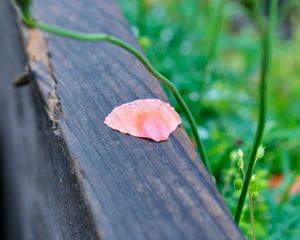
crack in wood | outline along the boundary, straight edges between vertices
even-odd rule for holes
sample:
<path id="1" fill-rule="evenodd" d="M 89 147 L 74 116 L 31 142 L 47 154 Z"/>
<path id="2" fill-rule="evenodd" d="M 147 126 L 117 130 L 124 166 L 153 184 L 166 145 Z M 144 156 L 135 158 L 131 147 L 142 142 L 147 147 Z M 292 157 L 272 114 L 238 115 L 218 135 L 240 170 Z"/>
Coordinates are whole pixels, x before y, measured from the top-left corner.
<path id="1" fill-rule="evenodd" d="M 53 129 L 55 134 L 58 135 L 60 134 L 57 130 L 56 132 L 58 120 L 63 114 L 61 103 L 59 97 L 57 93 L 57 81 L 54 75 L 54 70 L 51 61 L 50 55 L 48 49 L 47 42 L 44 36 L 39 30 L 26 28 L 22 25 L 21 29 L 23 33 L 23 36 L 28 57 L 30 73 L 34 81 L 36 81 L 39 90 L 42 95 L 45 104 L 45 108 L 48 116 L 54 125 Z"/>

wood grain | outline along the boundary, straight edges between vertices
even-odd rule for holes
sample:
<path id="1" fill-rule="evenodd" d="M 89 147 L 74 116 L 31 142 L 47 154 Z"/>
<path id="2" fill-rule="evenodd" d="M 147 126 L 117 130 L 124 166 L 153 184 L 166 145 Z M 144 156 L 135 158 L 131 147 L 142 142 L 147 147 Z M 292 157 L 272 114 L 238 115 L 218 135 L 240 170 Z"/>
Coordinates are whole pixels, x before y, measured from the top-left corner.
<path id="1" fill-rule="evenodd" d="M 22 161 L 17 155 L 11 157 L 26 163 L 21 182 L 14 184 L 20 188 L 16 192 L 21 198 L 16 204 L 23 210 L 27 206 L 27 211 L 21 213 L 21 220 L 32 223 L 31 215 L 37 215 L 38 227 L 31 227 L 27 224 L 20 226 L 23 239 L 184 239 L 243 239 L 241 235 L 182 127 L 178 128 L 166 142 L 158 143 L 121 134 L 108 128 L 103 122 L 106 115 L 116 106 L 126 102 L 142 98 L 158 98 L 168 101 L 160 85 L 132 55 L 121 49 L 108 43 L 89 43 L 60 38 L 52 35 L 35 33 L 23 27 L 22 33 L 28 61 L 31 69 L 31 91 L 23 89 L 26 93 L 20 99 L 28 104 L 18 103 L 15 110 L 16 92 L 21 91 L 13 89 L 8 85 L 12 74 L 19 70 L 26 59 L 12 59 L 11 62 L 17 61 L 19 65 L 6 77 L 6 88 L 10 89 L 11 93 L 0 92 L 5 98 L 1 98 L 1 104 L 6 105 L 13 118 L 20 119 L 19 112 L 24 112 L 29 119 L 24 122 L 26 128 L 30 130 L 24 132 L 25 143 L 31 139 L 36 146 L 32 146 L 27 149 L 32 155 L 24 153 Z M 35 0 L 34 5 L 34 14 L 37 18 L 46 22 L 86 32 L 103 32 L 112 34 L 139 48 L 116 4 L 108 0 L 69 1 L 65 0 Z M 16 132 L 10 143 L 15 146 L 22 145 L 20 141 L 16 143 L 20 127 L 19 123 L 10 121 L 7 117 L 2 124 L 1 138 L 10 134 L 6 129 L 15 128 Z M 0 12 L 7 11 L 1 32 L 4 40 L 9 38 L 4 29 L 17 27 L 9 22 L 14 18 L 11 10 L 5 1 L 1 1 Z M 4 54 L 8 56 L 21 56 L 20 48 Z M 5 143 L 4 155 L 12 154 Z M 13 168 L 16 175 L 16 166 L 5 164 L 8 169 Z M 10 39 L 19 40 L 19 35 L 12 35 Z M 32 46 L 42 46 L 37 53 Z M 31 189 L 31 194 L 22 195 L 27 189 Z M 7 47 L 13 44 L 7 41 Z"/>

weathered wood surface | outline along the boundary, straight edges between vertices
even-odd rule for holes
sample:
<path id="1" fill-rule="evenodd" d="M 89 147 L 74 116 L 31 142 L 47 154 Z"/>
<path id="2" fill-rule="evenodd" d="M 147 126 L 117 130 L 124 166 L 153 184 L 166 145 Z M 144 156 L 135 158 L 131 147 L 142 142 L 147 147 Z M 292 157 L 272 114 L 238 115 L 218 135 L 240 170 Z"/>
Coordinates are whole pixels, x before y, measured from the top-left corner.
<path id="1" fill-rule="evenodd" d="M 11 219 L 13 224 L 16 218 L 20 220 L 14 233 L 21 239 L 212 239 L 243 239 L 215 187 L 182 128 L 177 129 L 167 142 L 157 143 L 147 140 L 139 139 L 113 131 L 103 123 L 105 117 L 116 105 L 141 98 L 159 98 L 167 102 L 167 98 L 160 85 L 132 55 L 119 48 L 108 43 L 92 43 L 80 42 L 40 33 L 23 28 L 22 34 L 26 51 L 24 55 L 16 22 L 16 16 L 8 2 L 3 0 L 0 4 L 0 75 L 1 79 L 0 98 L 1 109 L 0 136 L 4 166 L 7 182 L 11 187 L 8 197 L 14 199 L 7 205 L 17 209 L 17 215 Z M 35 0 L 34 5 L 34 15 L 41 20 L 54 24 L 86 32 L 103 32 L 110 33 L 123 39 L 138 48 L 136 41 L 132 35 L 116 4 L 108 0 L 69 1 L 65 0 Z M 31 85 L 15 90 L 11 83 L 16 74 L 21 73 L 27 60 L 31 68 Z"/>

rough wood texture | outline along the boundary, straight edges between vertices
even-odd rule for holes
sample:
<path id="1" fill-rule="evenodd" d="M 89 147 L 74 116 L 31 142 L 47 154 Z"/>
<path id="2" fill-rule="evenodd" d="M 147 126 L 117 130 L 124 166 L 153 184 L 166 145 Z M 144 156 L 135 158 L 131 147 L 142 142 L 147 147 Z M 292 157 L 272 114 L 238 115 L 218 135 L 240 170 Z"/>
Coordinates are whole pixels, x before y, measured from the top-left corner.
<path id="1" fill-rule="evenodd" d="M 0 135 L 5 171 L 11 173 L 6 176 L 8 184 L 14 187 L 8 196 L 16 196 L 10 205 L 18 207 L 19 230 L 18 234 L 24 239 L 211 239 L 243 239 L 215 187 L 182 128 L 177 129 L 167 142 L 159 143 L 136 138 L 113 131 L 103 123 L 105 116 L 117 105 L 140 98 L 159 98 L 167 102 L 167 98 L 160 85 L 132 55 L 117 47 L 107 43 L 89 43 L 75 41 L 45 34 L 23 28 L 22 34 L 31 71 L 32 84 L 21 89 L 13 89 L 11 83 L 15 75 L 20 73 L 25 63 L 25 58 L 20 45 L 14 14 L 7 1 L 0 1 L 0 8 L 0 64 L 0 75 L 3 85 L 0 89 L 0 102 L 2 110 L 8 113 L 0 121 Z M 37 18 L 50 23 L 86 32 L 105 32 L 120 37 L 134 46 L 138 46 L 116 4 L 108 0 L 69 1 L 65 0 L 36 0 L 34 6 L 34 14 Z"/>

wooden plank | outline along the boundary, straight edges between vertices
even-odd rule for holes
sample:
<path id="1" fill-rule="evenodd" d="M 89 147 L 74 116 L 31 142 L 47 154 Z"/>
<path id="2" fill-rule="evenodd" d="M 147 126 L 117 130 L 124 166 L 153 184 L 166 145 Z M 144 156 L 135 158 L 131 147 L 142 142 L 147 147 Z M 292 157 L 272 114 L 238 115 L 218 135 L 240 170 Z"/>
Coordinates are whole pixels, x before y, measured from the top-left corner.
<path id="1" fill-rule="evenodd" d="M 158 143 L 121 134 L 110 129 L 103 123 L 105 117 L 116 105 L 141 98 L 159 98 L 167 102 L 167 98 L 160 85 L 132 55 L 117 47 L 107 43 L 92 43 L 80 42 L 49 35 L 24 28 L 22 32 L 31 70 L 32 86 L 16 90 L 10 85 L 13 75 L 20 71 L 26 61 L 20 47 L 13 47 L 19 38 L 13 19 L 12 11 L 5 0 L 0 2 L 1 20 L 1 49 L 11 65 L 18 64 L 11 69 L 1 66 L 0 71 L 6 84 L 1 93 L 1 102 L 8 114 L 1 123 L 1 135 L 6 169 L 13 174 L 8 182 L 17 187 L 13 194 L 19 197 L 14 204 L 20 208 L 20 235 L 25 239 L 234 239 L 243 239 L 215 187 L 194 150 L 183 128 L 178 128 L 167 142 Z M 115 3 L 107 0 L 91 0 L 72 2 L 65 0 L 35 0 L 34 5 L 34 15 L 44 21 L 73 29 L 89 32 L 103 32 L 110 33 L 123 39 L 138 48 L 137 44 L 119 10 Z M 15 159 L 14 163 L 8 163 L 8 159 Z M 8 146 L 18 148 L 17 152 Z M 23 163 L 23 170 L 18 170 Z"/>
<path id="2" fill-rule="evenodd" d="M 0 120 L 0 142 L 2 165 L 1 170 L 4 174 L 5 184 L 5 211 L 6 239 L 98 239 L 95 226 L 91 219 L 89 211 L 84 201 L 70 158 L 64 143 L 53 135 L 52 125 L 42 106 L 41 97 L 34 84 L 18 89 L 14 88 L 12 83 L 15 77 L 23 71 L 27 61 L 24 52 L 18 27 L 16 23 L 16 16 L 9 1 L 0 1 L 0 105 L 1 109 Z"/>

